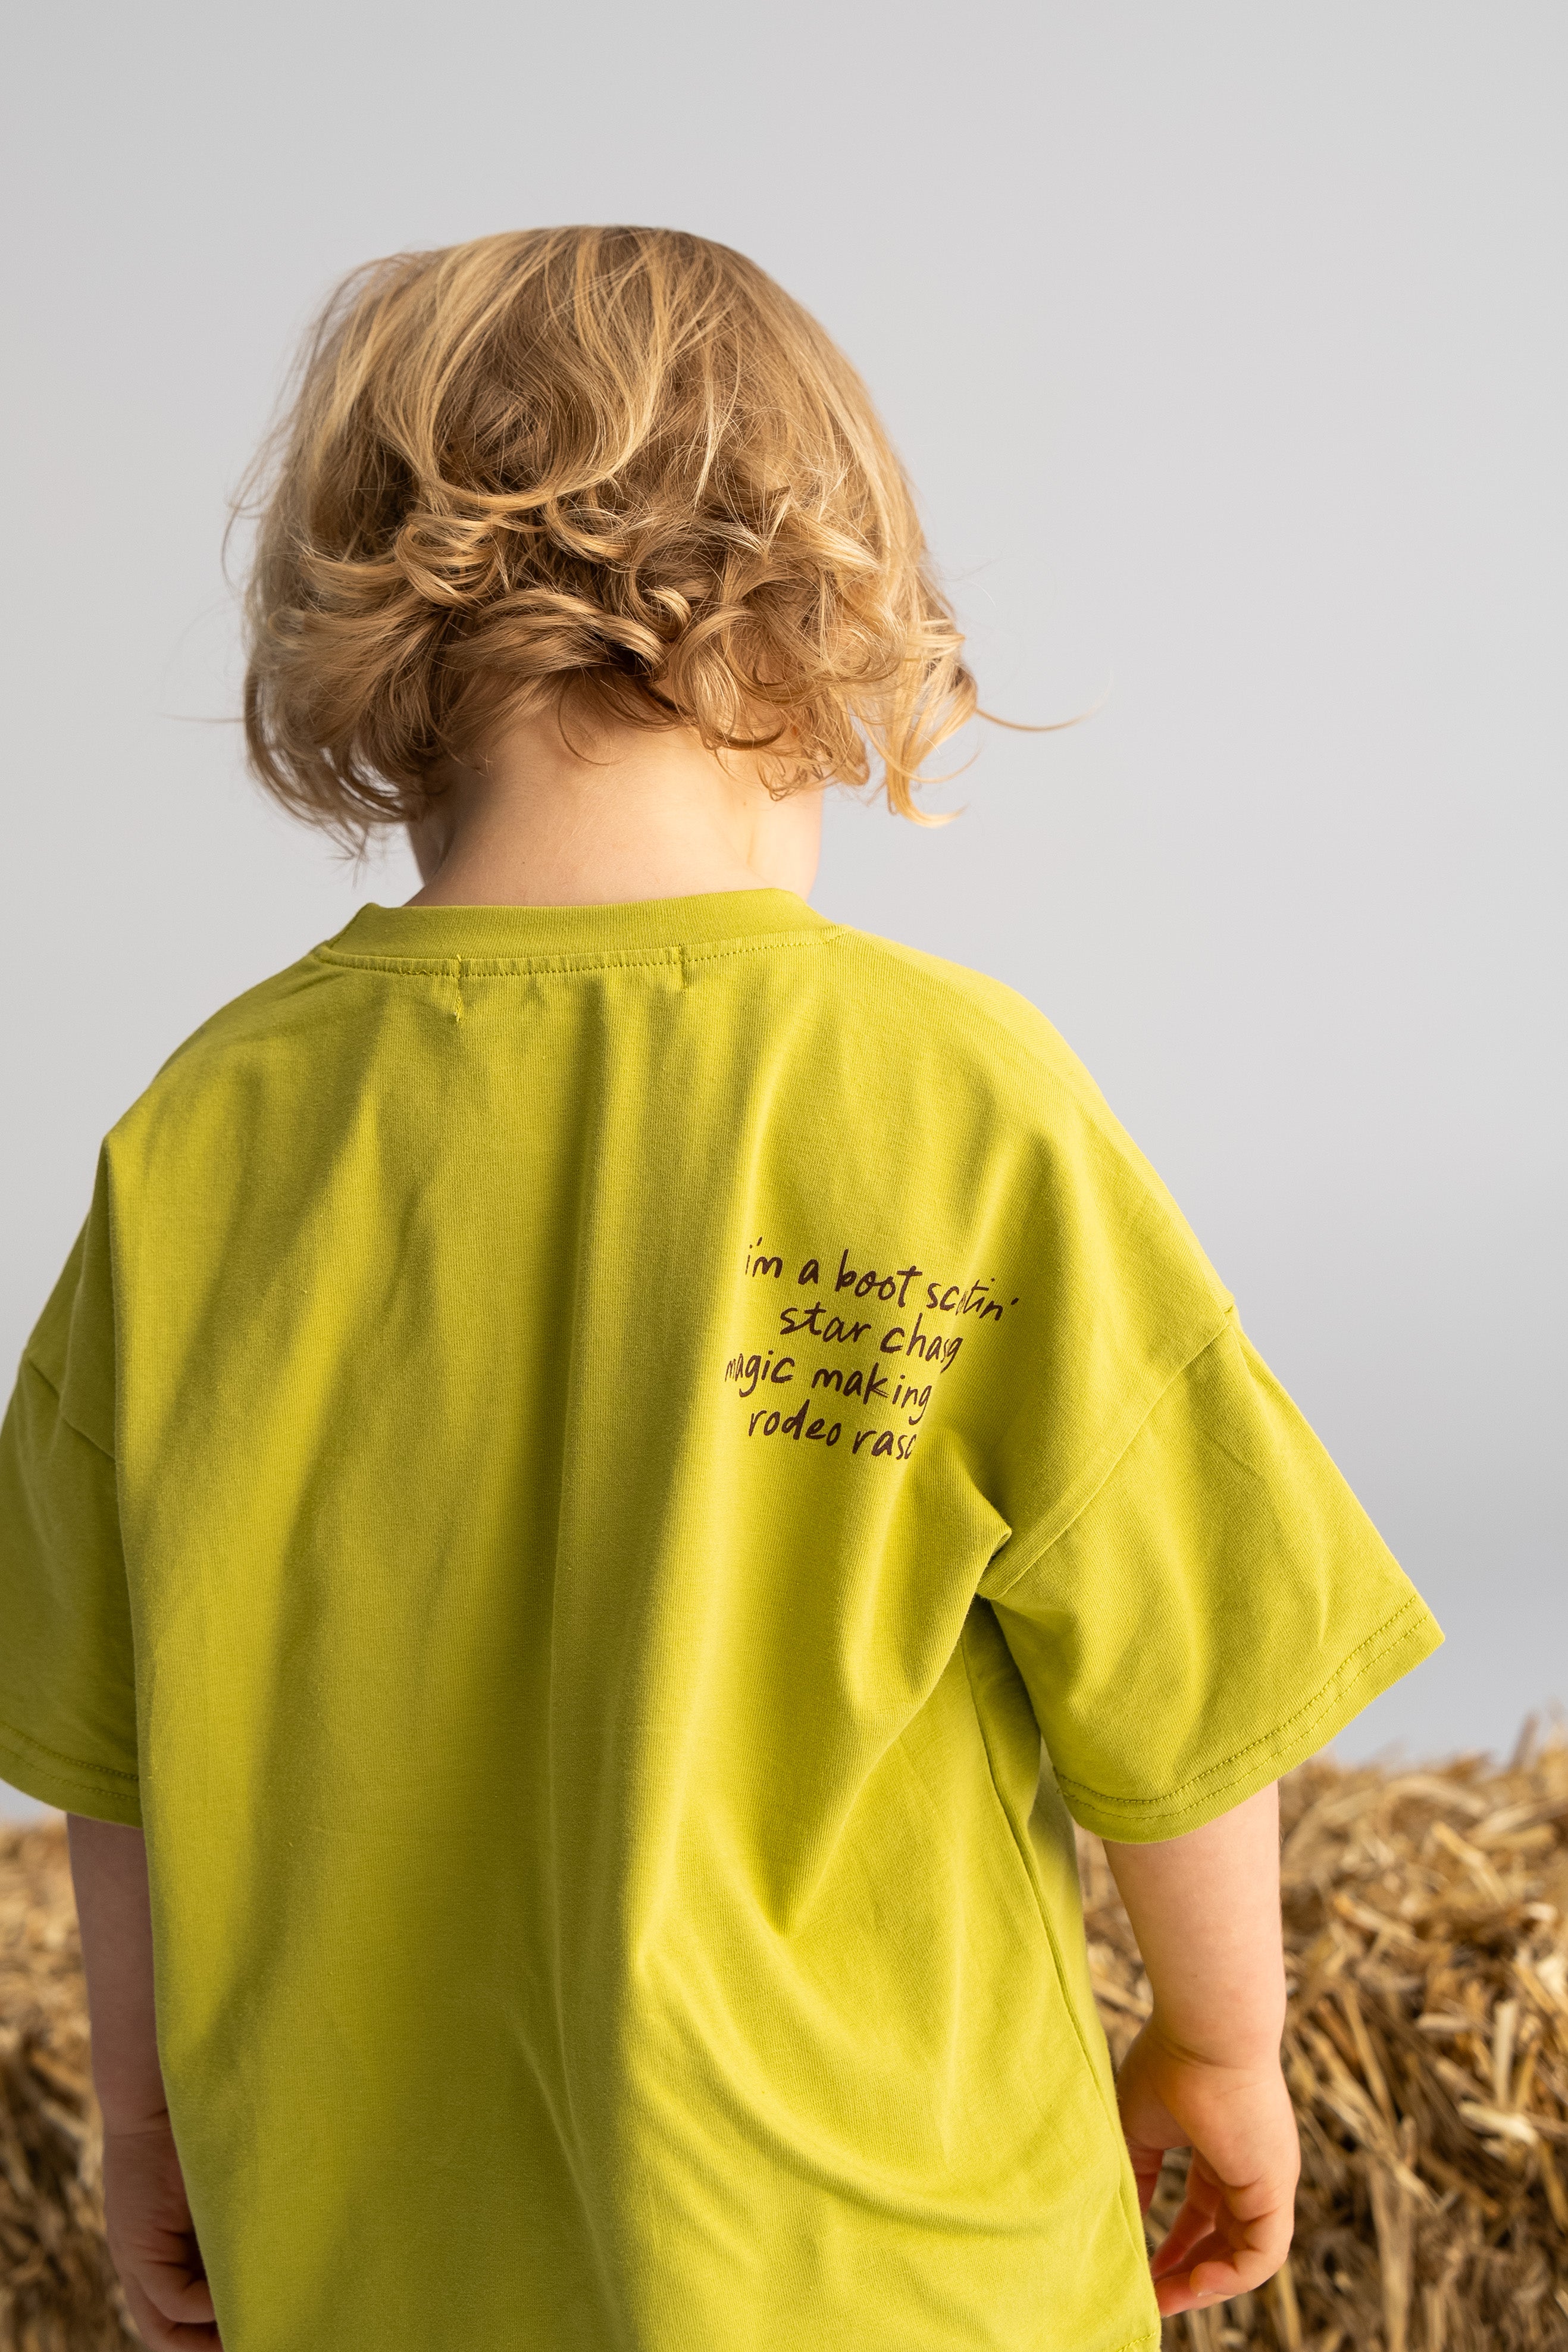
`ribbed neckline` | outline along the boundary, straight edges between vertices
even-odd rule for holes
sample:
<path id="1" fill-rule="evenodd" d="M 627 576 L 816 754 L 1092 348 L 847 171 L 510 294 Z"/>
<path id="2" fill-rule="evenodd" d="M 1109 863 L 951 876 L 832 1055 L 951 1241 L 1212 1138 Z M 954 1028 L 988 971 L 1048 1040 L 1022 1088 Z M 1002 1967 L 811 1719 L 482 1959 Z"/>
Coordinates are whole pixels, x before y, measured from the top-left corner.
<path id="1" fill-rule="evenodd" d="M 511 905 L 361 906 L 343 929 L 322 945 L 332 958 L 444 962 L 457 959 L 522 961 L 567 955 L 575 958 L 684 948 L 834 928 L 799 895 L 788 889 L 768 887 L 603 905 L 558 906 Z"/>

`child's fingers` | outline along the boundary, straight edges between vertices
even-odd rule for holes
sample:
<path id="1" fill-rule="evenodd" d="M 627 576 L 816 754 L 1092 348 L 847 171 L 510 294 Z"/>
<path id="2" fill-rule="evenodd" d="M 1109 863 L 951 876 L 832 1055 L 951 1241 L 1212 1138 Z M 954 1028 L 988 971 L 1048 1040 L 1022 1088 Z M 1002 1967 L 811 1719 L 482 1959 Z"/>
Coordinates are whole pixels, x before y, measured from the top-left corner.
<path id="1" fill-rule="evenodd" d="M 132 2282 L 164 2323 L 181 2326 L 188 2336 L 216 2319 L 210 2284 L 193 2259 L 193 2242 L 187 2234 L 157 2226 L 128 2240 L 117 2233 L 110 2249 L 127 2291 Z"/>
<path id="2" fill-rule="evenodd" d="M 1163 2166 L 1165 2151 L 1161 2148 L 1130 2145 L 1129 2154 L 1141 2211 L 1147 2213 L 1157 2188 Z"/>
<path id="3" fill-rule="evenodd" d="M 218 2344 L 214 2301 L 196 2242 L 188 2199 L 172 2132 L 165 2126 L 104 2136 L 104 2189 L 106 2225 L 110 2254 L 144 2339 L 160 2352 L 173 2347 L 214 2347 Z"/>
<path id="4" fill-rule="evenodd" d="M 1186 2268 L 1196 2248 L 1212 2240 L 1222 2245 L 1228 2242 L 1218 2238 L 1216 2200 L 1207 2195 L 1194 2193 L 1194 2185 L 1189 2181 L 1187 2195 L 1151 2261 L 1151 2272 L 1156 2280 L 1176 2270 Z"/>
<path id="5" fill-rule="evenodd" d="M 1183 2232 L 1187 2242 L 1163 2263 L 1176 2230 L 1163 2242 L 1152 2267 L 1160 2311 L 1166 2317 L 1201 2305 L 1228 2299 L 1260 2287 L 1281 2267 L 1290 2249 L 1294 2214 L 1289 2205 L 1270 2210 L 1242 2225 L 1230 2213 L 1224 2214 L 1216 2227 Z"/>
<path id="6" fill-rule="evenodd" d="M 1207 2218 L 1194 2214 L 1184 2206 L 1151 2257 L 1151 2272 L 1156 2279 L 1177 2269 L 1186 2270 L 1194 2247 L 1213 2234 L 1212 2224 Z"/>
<path id="7" fill-rule="evenodd" d="M 189 2324 L 169 2317 L 157 2307 L 135 2276 L 121 2276 L 121 2285 L 132 2322 L 148 2352 L 222 2352 L 221 2339 L 215 2324 Z"/>
<path id="8" fill-rule="evenodd" d="M 1283 2250 L 1275 2257 L 1255 2252 L 1205 2260 L 1186 2272 L 1155 2282 L 1156 2303 L 1162 2317 L 1174 2316 L 1185 2311 L 1228 2300 L 1260 2288 L 1282 2265 L 1285 2256 Z"/>
<path id="9" fill-rule="evenodd" d="M 1293 2173 L 1287 2168 L 1242 2184 L 1226 2186 L 1202 2155 L 1194 2155 L 1182 2206 L 1150 2263 L 1162 2312 L 1166 2315 L 1238 2294 L 1263 2283 L 1281 2267 L 1288 2252 L 1293 2228 Z"/>
<path id="10" fill-rule="evenodd" d="M 160 2312 L 169 2320 L 197 2325 L 213 2322 L 216 2316 L 209 2283 L 204 2276 L 193 2273 L 186 2263 L 141 2257 L 135 2263 L 138 2281 Z"/>

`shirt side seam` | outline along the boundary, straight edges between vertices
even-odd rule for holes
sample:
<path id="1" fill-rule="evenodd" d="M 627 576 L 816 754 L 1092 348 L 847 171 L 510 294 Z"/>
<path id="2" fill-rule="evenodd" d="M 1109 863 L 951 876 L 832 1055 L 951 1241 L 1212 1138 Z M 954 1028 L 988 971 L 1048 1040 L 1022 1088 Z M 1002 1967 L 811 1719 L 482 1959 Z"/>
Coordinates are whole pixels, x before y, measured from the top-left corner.
<path id="1" fill-rule="evenodd" d="M 1060 1995 L 1068 2013 L 1082 2062 L 1089 2075 L 1100 2110 L 1114 2145 L 1120 2147 L 1121 2133 L 1114 2102 L 1107 2103 L 1103 2082 L 1087 2042 L 1086 2029 L 1069 1979 L 1058 1928 L 1019 1824 L 1004 1795 L 985 1708 L 981 1705 L 968 1644 L 967 1624 L 959 1636 L 959 1647 L 972 1710 L 982 1744 L 991 1791 L 1022 1868 L 1046 1938 Z M 1130 2352 L 1130 2347 L 1152 2339 L 1134 2336 L 1117 2352 Z M 1135 2257 L 1142 2258 L 1142 2245 L 1135 2247 Z"/>
<path id="2" fill-rule="evenodd" d="M 959 1647 L 973 1711 L 978 1729 L 993 1797 L 1003 1816 L 1009 1835 L 1022 1864 L 1043 1927 L 1063 2001 L 1071 2017 L 1082 2060 L 1094 2081 L 1104 2113 L 1103 2088 L 1085 2041 L 1082 2018 L 1069 1989 L 1057 1929 L 1016 1822 L 1000 1786 L 990 1733 L 976 1686 L 974 1669 L 968 1653 L 967 1626 L 960 1635 Z"/>

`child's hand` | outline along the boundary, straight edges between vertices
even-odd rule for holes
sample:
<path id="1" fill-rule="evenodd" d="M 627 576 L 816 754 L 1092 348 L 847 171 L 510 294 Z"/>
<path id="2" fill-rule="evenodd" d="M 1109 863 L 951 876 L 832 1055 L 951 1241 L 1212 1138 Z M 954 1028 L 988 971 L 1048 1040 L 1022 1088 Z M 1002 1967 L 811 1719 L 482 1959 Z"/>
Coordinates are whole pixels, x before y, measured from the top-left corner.
<path id="1" fill-rule="evenodd" d="M 1148 2211 L 1167 2148 L 1190 2147 L 1193 2153 L 1184 2203 L 1151 2262 L 1159 2309 L 1166 2316 L 1254 2290 L 1281 2267 L 1291 2244 L 1301 2148 L 1291 2099 L 1277 2061 L 1234 2067 L 1193 2058 L 1167 2046 L 1155 2023 L 1145 2026 L 1126 2054 L 1117 2077 L 1118 2100 L 1143 2210 Z"/>
<path id="2" fill-rule="evenodd" d="M 172 2134 L 166 2119 L 133 2129 L 104 2132 L 103 2189 L 108 2244 L 135 2327 L 152 2352 L 222 2352 L 213 2300 L 203 2268 Z"/>

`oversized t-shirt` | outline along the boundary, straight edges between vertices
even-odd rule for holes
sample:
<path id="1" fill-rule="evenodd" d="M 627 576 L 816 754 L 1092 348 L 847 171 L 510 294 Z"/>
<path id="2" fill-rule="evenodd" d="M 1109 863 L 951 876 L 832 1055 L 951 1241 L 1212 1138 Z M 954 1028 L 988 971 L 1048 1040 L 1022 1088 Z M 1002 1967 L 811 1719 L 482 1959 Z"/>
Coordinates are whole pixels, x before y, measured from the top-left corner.
<path id="1" fill-rule="evenodd" d="M 1321 1444 L 1263 1364 L 1174 1202 L 1046 1020 L 996 982 L 824 919 L 792 892 L 765 889 L 608 907 L 362 907 L 339 934 L 224 1007 L 179 1048 L 104 1140 L 87 1222 L 25 1352 L 0 1448 L 0 1774 L 48 1802 L 145 1829 L 166 2095 L 226 2352 L 1119 2352 L 1158 2336 L 1137 2209 L 1087 1977 L 1071 1823 L 1124 1841 L 1175 1837 L 1231 1807 L 1312 1752 L 1441 1637 Z"/>

